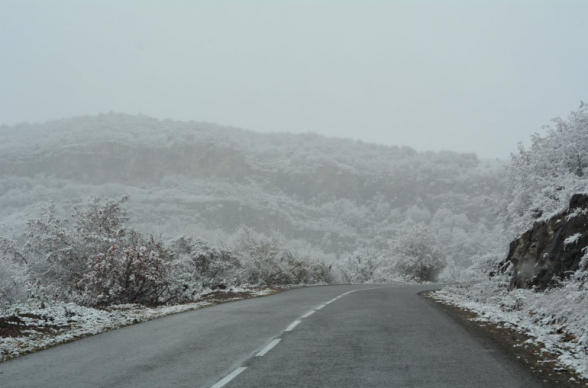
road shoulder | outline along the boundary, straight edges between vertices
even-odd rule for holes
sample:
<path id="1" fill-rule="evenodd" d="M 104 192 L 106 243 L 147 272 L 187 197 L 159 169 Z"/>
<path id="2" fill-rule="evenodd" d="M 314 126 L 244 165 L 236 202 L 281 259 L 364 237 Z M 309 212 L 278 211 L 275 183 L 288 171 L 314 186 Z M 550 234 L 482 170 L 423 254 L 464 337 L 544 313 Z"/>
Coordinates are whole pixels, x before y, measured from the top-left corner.
<path id="1" fill-rule="evenodd" d="M 203 295 L 198 301 L 191 303 L 166 306 L 150 307 L 139 305 L 126 305 L 112 306 L 102 309 L 87 308 L 69 303 L 60 303 L 41 307 L 23 305 L 16 308 L 0 311 L 0 363 L 29 354 L 106 332 L 168 316 L 200 309 L 226 303 L 274 295 L 294 287 L 266 287 L 260 288 L 241 289 L 235 292 L 231 289 L 215 291 Z"/>
<path id="2" fill-rule="evenodd" d="M 477 321 L 478 314 L 474 312 L 451 304 L 433 297 L 436 291 L 426 291 L 418 294 L 439 308 L 468 331 L 478 337 L 491 342 L 504 352 L 513 362 L 530 371 L 544 387 L 563 388 L 576 388 L 588 385 L 578 374 L 559 365 L 555 359 L 556 355 L 551 355 L 543 348 L 532 341 L 530 336 L 502 325 L 488 322 Z"/>

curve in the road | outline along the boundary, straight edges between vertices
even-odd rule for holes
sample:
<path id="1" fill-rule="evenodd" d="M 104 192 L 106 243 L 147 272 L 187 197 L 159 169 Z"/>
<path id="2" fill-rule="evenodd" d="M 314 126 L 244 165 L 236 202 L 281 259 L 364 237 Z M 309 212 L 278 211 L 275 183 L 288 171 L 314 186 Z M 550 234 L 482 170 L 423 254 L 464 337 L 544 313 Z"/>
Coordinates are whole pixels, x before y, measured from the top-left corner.
<path id="1" fill-rule="evenodd" d="M 80 340 L 6 362 L 0 363 L 0 388 L 130 387 L 153 388 L 169 387 L 204 388 L 350 387 L 489 388 L 499 387 L 520 388 L 542 387 L 532 375 L 490 343 L 466 330 L 434 303 L 416 294 L 435 287 L 430 285 L 419 286 L 399 285 L 391 286 L 341 285 L 334 286 L 299 288 L 271 296 L 219 305 L 200 310 L 174 315 Z"/>

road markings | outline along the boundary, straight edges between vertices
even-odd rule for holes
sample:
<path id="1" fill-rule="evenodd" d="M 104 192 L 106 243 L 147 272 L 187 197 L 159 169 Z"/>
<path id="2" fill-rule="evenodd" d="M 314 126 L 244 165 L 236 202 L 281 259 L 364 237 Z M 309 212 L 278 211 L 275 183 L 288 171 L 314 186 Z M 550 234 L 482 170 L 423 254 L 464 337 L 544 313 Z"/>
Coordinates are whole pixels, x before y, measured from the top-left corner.
<path id="1" fill-rule="evenodd" d="M 291 331 L 302 321 L 297 320 L 295 321 L 286 328 L 285 331 Z"/>
<path id="2" fill-rule="evenodd" d="M 274 339 L 273 341 L 257 354 L 255 355 L 258 357 L 262 357 L 274 347 L 282 340 L 278 338 L 279 339 Z"/>
<path id="3" fill-rule="evenodd" d="M 244 371 L 248 367 L 240 367 L 234 370 L 234 371 L 209 388 L 222 388 L 232 380 Z M 303 315 L 302 318 L 306 318 L 325 307 L 329 304 L 337 300 L 342 297 L 358 290 L 353 290 L 342 294 L 338 296 L 310 311 Z M 255 355 L 258 357 L 263 357 L 281 341 L 281 338 L 275 339 L 258 353 Z M 296 320 L 288 326 L 285 330 L 287 332 L 291 331 L 302 321 Z"/>
<path id="4" fill-rule="evenodd" d="M 221 388 L 223 387 L 233 379 L 236 377 L 246 369 L 248 368 L 246 367 L 239 367 L 231 373 L 215 384 L 210 388 Z"/>

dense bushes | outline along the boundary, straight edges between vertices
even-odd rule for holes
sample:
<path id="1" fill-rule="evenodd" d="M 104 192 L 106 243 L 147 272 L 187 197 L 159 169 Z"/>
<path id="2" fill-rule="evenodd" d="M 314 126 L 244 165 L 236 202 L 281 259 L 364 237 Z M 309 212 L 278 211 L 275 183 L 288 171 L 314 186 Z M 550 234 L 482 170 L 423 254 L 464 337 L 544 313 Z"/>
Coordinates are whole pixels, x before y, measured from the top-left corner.
<path id="1" fill-rule="evenodd" d="M 75 208 L 70 218 L 59 217 L 53 203 L 42 208 L 39 217 L 28 222 L 25 230 L 20 236 L 0 239 L 0 296 L 4 302 L 10 303 L 27 298 L 68 301 L 90 306 L 103 306 L 115 304 L 136 303 L 150 305 L 195 301 L 205 290 L 238 286 L 275 286 L 342 282 L 351 283 L 388 282 L 398 280 L 398 275 L 417 281 L 435 280 L 446 263 L 430 235 L 418 228 L 396 238 L 388 255 L 373 249 L 361 249 L 342 260 L 335 261 L 300 255 L 277 234 L 269 237 L 242 226 L 223 248 L 216 248 L 197 238 L 183 237 L 167 242 L 160 237 L 138 233 L 127 225 L 128 218 L 124 207 L 127 197 L 114 200 L 91 199 L 84 207 Z"/>
<path id="2" fill-rule="evenodd" d="M 425 228 L 418 226 L 411 226 L 405 231 L 397 234 L 389 243 L 389 248 L 386 252 L 366 248 L 357 251 L 350 255 L 340 263 L 339 268 L 343 282 L 349 283 L 379 283 L 392 282 L 401 280 L 422 282 L 427 281 L 436 281 L 441 273 L 447 265 L 447 261 L 443 253 L 436 243 L 434 239 Z"/>
<path id="3" fill-rule="evenodd" d="M 128 303 L 139 303 L 149 305 L 165 303 L 178 298 L 171 288 L 173 281 L 170 276 L 172 263 L 170 255 L 163 247 L 162 243 L 150 237 L 148 241 L 141 241 L 141 236 L 135 236 L 136 243 L 125 246 L 113 245 L 104 253 L 100 253 L 89 259 L 87 270 L 76 283 L 76 290 L 79 296 L 79 300 L 91 305 L 99 304 L 104 305 Z"/>
<path id="4" fill-rule="evenodd" d="M 55 206 L 51 204 L 43 209 L 39 218 L 29 221 L 22 236 L 6 241 L 1 252 L 4 265 L 10 265 L 9 255 L 11 251 L 25 263 L 26 276 L 19 285 L 20 289 L 25 289 L 30 297 L 72 301 L 88 305 L 106 305 L 116 303 L 132 303 L 155 304 L 171 300 L 176 297 L 170 288 L 171 256 L 162 242 L 152 236 L 146 237 L 127 227 L 126 213 L 122 207 L 127 198 L 123 197 L 117 200 L 101 200 L 93 197 L 84 207 L 74 209 L 74 214 L 68 219 L 57 216 Z M 12 268 L 17 264 L 12 260 Z"/>
<path id="5" fill-rule="evenodd" d="M 0 301 L 4 301 L 11 303 L 24 299 L 26 296 L 26 288 L 25 286 L 28 281 L 26 262 L 23 258 L 19 257 L 19 253 L 16 251 L 13 240 L 0 237 Z"/>
<path id="6" fill-rule="evenodd" d="M 390 254 L 394 257 L 395 269 L 401 274 L 419 282 L 426 281 L 436 281 L 440 273 L 447 265 L 447 261 L 443 253 L 438 247 L 434 239 L 425 228 L 419 227 L 414 227 L 409 230 L 398 235 L 392 244 Z"/>
<path id="7" fill-rule="evenodd" d="M 275 286 L 342 282 L 349 283 L 385 282 L 399 280 L 398 273 L 406 279 L 421 281 L 435 280 L 445 265 L 444 257 L 436 247 L 434 240 L 422 229 L 415 228 L 395 239 L 388 255 L 373 249 L 359 250 L 342 260 L 329 260 L 301 255 L 277 234 L 269 237 L 242 226 L 222 248 L 213 247 L 204 241 L 193 237 L 181 237 L 172 241 L 165 241 L 160 237 L 139 233 L 127 225 L 128 218 L 124 207 L 127 197 L 114 200 L 92 199 L 84 206 L 75 209 L 69 218 L 60 217 L 53 203 L 42 208 L 39 217 L 28 222 L 26 229 L 20 236 L 0 239 L 0 298 L 9 303 L 27 298 L 68 301 L 90 306 L 103 306 L 115 304 L 136 303 L 148 305 L 194 301 L 206 290 L 239 286 Z"/>
<path id="8" fill-rule="evenodd" d="M 191 237 L 181 237 L 169 243 L 173 254 L 173 261 L 171 278 L 174 280 L 179 300 L 194 300 L 205 289 L 214 289 L 220 287 L 239 283 L 239 275 L 242 270 L 242 263 L 233 252 L 227 249 L 217 249 L 210 246 L 203 240 Z"/>
<path id="9" fill-rule="evenodd" d="M 382 255 L 379 251 L 367 249 L 361 249 L 351 254 L 340 263 L 339 268 L 342 278 L 345 283 L 357 284 L 375 282 L 383 282 L 390 281 L 390 260 Z"/>
<path id="10" fill-rule="evenodd" d="M 324 264 L 311 261 L 309 257 L 301 257 L 289 250 L 280 247 L 286 245 L 276 236 L 269 238 L 258 234 L 247 228 L 241 228 L 234 239 L 233 251 L 238 254 L 244 264 L 244 270 L 242 274 L 242 279 L 245 283 L 267 285 L 305 284 L 324 283 L 331 280 L 329 267 Z"/>
<path id="11" fill-rule="evenodd" d="M 91 199 L 84 207 L 76 208 L 70 218 L 59 218 L 53 203 L 42 209 L 39 218 L 28 222 L 25 232 L 19 237 L 0 239 L 0 298 L 8 303 L 29 298 L 70 301 L 91 306 L 131 303 L 151 305 L 195 300 L 204 290 L 242 285 L 264 286 L 324 283 L 332 280 L 330 268 L 286 249 L 277 237 L 268 238 L 245 228 L 238 232 L 231 246 L 221 249 L 211 247 L 204 241 L 190 237 L 181 237 L 168 243 L 155 236 L 141 234 L 126 225 L 127 215 L 123 207 L 127 197 L 116 200 Z"/>
<path id="12" fill-rule="evenodd" d="M 420 282 L 437 280 L 440 274 L 447 267 L 447 260 L 435 240 L 424 227 L 412 226 L 407 230 L 396 235 L 389 243 L 389 248 L 386 252 L 366 248 L 358 250 L 340 262 L 338 268 L 343 282 L 354 284 L 361 283 L 382 283 L 398 281 L 415 281 Z"/>

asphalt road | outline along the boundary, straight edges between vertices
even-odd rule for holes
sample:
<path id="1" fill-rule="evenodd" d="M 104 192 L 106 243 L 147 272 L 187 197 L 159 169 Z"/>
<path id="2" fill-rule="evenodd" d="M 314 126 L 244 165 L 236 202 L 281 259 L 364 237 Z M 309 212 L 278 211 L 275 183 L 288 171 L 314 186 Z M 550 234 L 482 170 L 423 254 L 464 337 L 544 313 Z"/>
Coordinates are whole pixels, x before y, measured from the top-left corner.
<path id="1" fill-rule="evenodd" d="M 444 388 L 539 387 L 532 375 L 503 354 L 488 341 L 472 334 L 458 324 L 437 305 L 416 295 L 432 286 L 363 286 L 316 287 L 296 289 L 272 296 L 229 303 L 163 318 L 99 335 L 49 349 L 0 364 L 0 388 L 127 387 L 156 388 L 197 387 L 427 387 Z"/>

